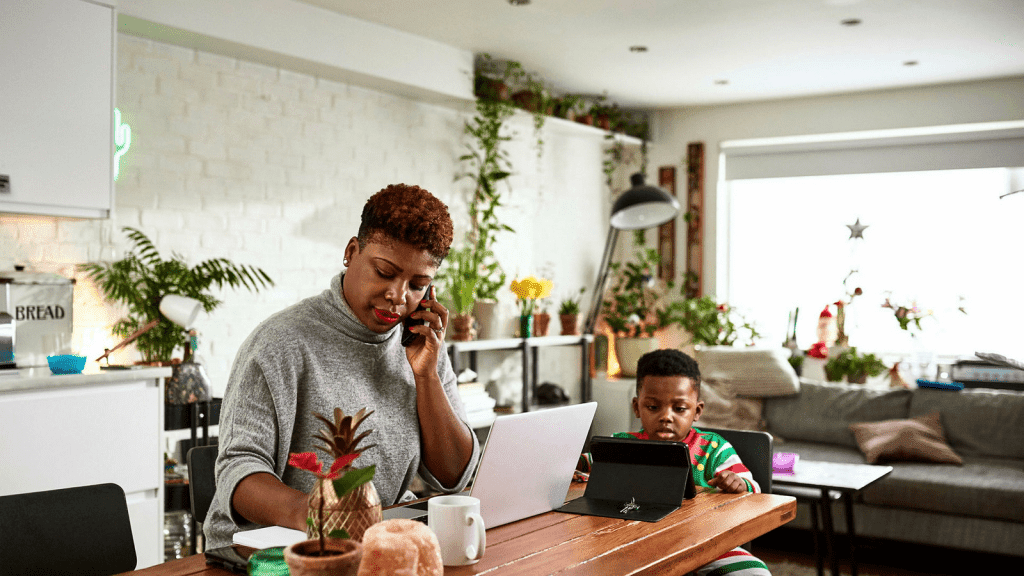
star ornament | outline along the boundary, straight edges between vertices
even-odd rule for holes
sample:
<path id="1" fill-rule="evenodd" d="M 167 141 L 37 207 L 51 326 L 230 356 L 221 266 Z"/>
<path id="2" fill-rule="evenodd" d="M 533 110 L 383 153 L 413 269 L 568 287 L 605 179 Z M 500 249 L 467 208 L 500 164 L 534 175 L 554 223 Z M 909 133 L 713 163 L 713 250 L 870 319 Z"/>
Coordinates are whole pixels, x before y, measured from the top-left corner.
<path id="1" fill-rule="evenodd" d="M 853 225 L 846 225 L 850 230 L 850 234 L 849 239 L 854 239 L 858 238 L 863 239 L 863 231 L 869 226 L 860 224 L 859 217 Z"/>

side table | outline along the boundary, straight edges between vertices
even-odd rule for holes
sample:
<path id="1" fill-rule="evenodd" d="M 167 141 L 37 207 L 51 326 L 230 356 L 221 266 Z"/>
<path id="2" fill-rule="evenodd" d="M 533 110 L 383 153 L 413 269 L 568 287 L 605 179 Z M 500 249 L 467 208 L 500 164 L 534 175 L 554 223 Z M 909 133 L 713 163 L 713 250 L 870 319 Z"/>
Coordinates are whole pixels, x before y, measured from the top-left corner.
<path id="1" fill-rule="evenodd" d="M 817 523 L 816 509 L 820 509 L 822 523 L 833 576 L 839 576 L 838 556 L 835 549 L 831 502 L 841 498 L 844 503 L 850 550 L 850 566 L 851 576 L 857 576 L 856 550 L 853 510 L 853 498 L 860 490 L 885 477 L 893 470 L 891 466 L 840 463 L 800 460 L 796 464 L 793 474 L 772 474 L 773 493 L 797 497 L 797 501 L 811 505 L 812 527 L 816 529 Z M 817 554 L 816 559 L 819 576 L 823 576 L 823 564 L 815 533 Z"/>

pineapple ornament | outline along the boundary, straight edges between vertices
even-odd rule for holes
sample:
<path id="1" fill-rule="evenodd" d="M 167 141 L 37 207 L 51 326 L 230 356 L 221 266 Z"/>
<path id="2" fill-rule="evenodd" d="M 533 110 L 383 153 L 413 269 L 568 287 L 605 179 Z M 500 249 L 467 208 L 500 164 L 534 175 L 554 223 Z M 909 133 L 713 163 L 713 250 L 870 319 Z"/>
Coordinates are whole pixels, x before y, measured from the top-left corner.
<path id="1" fill-rule="evenodd" d="M 339 530 L 345 531 L 351 539 L 361 542 L 365 530 L 382 520 L 381 499 L 371 479 L 351 489 L 342 488 L 340 497 L 337 482 L 321 477 L 317 486 L 310 492 L 308 517 L 313 521 L 308 523 L 307 535 L 310 539 L 319 538 L 321 528 L 328 535 Z M 372 466 L 361 470 L 354 469 L 351 461 L 364 451 L 376 445 L 358 446 L 373 430 L 366 430 L 357 435 L 358 427 L 374 412 L 363 409 L 354 415 L 347 415 L 339 408 L 335 408 L 333 421 L 320 414 L 313 414 L 326 425 L 314 437 L 334 459 L 348 462 L 340 471 L 343 475 L 341 482 L 347 478 L 360 479 L 362 470 L 368 471 L 371 478 L 376 468 Z"/>

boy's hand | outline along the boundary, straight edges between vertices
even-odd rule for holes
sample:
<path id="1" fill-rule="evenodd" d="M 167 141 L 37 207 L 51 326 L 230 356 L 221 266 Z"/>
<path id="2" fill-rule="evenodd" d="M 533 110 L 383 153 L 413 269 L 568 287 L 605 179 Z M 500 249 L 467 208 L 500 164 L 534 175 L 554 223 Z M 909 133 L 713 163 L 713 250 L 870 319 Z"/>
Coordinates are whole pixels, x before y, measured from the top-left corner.
<path id="1" fill-rule="evenodd" d="M 748 492 L 748 487 L 745 481 L 732 471 L 724 470 L 708 481 L 708 484 L 717 488 L 726 493 L 744 493 Z"/>

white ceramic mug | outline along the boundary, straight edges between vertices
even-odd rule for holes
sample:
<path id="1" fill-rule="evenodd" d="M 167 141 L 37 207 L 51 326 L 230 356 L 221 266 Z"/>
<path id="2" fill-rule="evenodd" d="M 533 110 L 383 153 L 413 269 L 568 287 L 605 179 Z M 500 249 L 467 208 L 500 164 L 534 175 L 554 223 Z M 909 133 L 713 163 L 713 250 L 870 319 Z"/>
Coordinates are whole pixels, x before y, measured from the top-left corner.
<path id="1" fill-rule="evenodd" d="M 449 495 L 434 497 L 428 500 L 428 526 L 436 535 L 440 545 L 442 559 L 445 566 L 460 566 L 474 564 L 482 558 L 486 547 L 486 529 L 480 513 L 480 500 L 471 496 Z"/>

